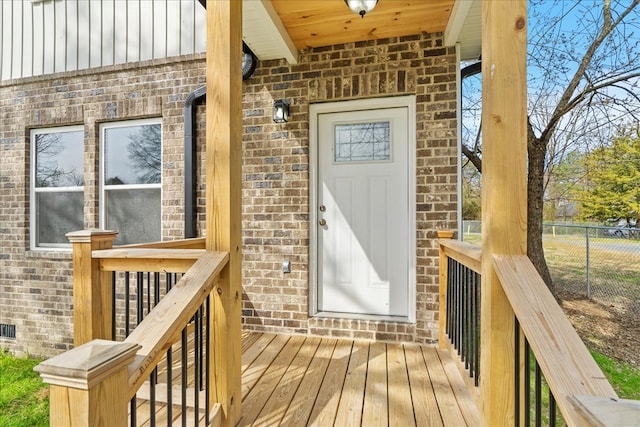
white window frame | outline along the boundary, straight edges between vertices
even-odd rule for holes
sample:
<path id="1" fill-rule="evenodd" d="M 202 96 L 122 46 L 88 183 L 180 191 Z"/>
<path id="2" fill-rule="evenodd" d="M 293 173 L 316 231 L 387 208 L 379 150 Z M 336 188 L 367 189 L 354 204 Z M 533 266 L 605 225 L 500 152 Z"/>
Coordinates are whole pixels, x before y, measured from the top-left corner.
<path id="1" fill-rule="evenodd" d="M 38 193 L 53 192 L 85 192 L 85 186 L 49 187 L 36 187 L 36 135 L 52 133 L 57 133 L 76 132 L 80 131 L 84 133 L 84 127 L 81 125 L 73 125 L 69 126 L 60 126 L 56 127 L 31 129 L 30 134 L 30 250 L 35 251 L 71 251 L 71 243 L 63 243 L 37 242 L 37 206 L 36 197 Z M 82 217 L 84 222 L 84 210 L 83 208 Z M 85 174 L 83 160 L 83 177 Z M 73 232 L 78 230 L 69 230 Z"/>
<path id="2" fill-rule="evenodd" d="M 106 215 L 106 193 L 110 188 L 122 190 L 143 189 L 151 189 L 155 188 L 160 189 L 160 204 L 161 208 L 160 217 L 160 239 L 163 240 L 162 223 L 163 178 L 164 173 L 163 169 L 164 161 L 162 158 L 164 142 L 164 128 L 162 118 L 157 118 L 130 120 L 124 120 L 116 122 L 109 122 L 101 123 L 99 127 L 100 153 L 99 184 L 100 188 L 99 195 L 99 225 L 101 229 L 106 229 L 107 220 Z M 161 176 L 160 183 L 148 184 L 114 185 L 105 185 L 106 158 L 105 151 L 105 144 L 106 140 L 105 133 L 107 129 L 119 128 L 144 125 L 154 125 L 155 123 L 160 125 L 161 142 L 160 146 L 161 164 Z"/>

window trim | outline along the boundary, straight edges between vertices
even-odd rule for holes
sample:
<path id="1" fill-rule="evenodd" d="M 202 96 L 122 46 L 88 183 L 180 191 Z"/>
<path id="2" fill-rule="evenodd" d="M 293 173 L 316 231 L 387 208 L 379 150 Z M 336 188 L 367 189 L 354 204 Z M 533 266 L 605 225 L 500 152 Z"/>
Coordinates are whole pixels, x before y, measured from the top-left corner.
<path id="1" fill-rule="evenodd" d="M 41 134 L 54 133 L 83 132 L 83 149 L 85 146 L 85 141 L 84 134 L 85 130 L 83 125 L 70 125 L 68 126 L 59 126 L 43 128 L 34 128 L 30 130 L 29 155 L 29 235 L 30 250 L 38 252 L 51 251 L 64 251 L 66 252 L 71 250 L 71 243 L 57 243 L 45 242 L 46 246 L 37 241 L 37 208 L 36 195 L 39 193 L 54 192 L 86 192 L 86 185 L 80 186 L 52 187 L 36 188 L 36 136 Z M 83 178 L 85 174 L 84 151 L 83 151 Z M 84 210 L 83 208 L 82 217 L 84 223 Z"/>
<path id="2" fill-rule="evenodd" d="M 160 241 L 163 241 L 163 229 L 162 225 L 163 211 L 163 207 L 162 203 L 163 199 L 164 161 L 163 157 L 164 141 L 164 129 L 162 117 L 155 118 L 126 120 L 100 123 L 99 128 L 99 181 L 99 189 L 98 193 L 99 207 L 99 228 L 106 229 L 107 218 L 106 217 L 106 192 L 110 190 L 116 191 L 120 190 L 151 189 L 160 189 Z M 146 184 L 105 185 L 105 179 L 106 163 L 105 146 L 106 139 L 105 132 L 109 129 L 120 128 L 144 125 L 155 125 L 160 124 L 160 141 L 161 174 L 160 183 Z"/>

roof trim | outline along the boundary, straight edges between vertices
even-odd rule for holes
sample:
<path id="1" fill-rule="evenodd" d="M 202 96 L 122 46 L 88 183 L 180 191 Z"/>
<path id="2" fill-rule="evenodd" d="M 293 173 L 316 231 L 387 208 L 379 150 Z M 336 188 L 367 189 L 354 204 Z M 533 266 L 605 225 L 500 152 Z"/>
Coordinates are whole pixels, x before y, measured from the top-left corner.
<path id="1" fill-rule="evenodd" d="M 291 64 L 296 64 L 298 61 L 298 51 L 288 33 L 278 14 L 270 1 L 262 0 L 258 1 L 254 0 L 243 0 L 243 38 L 246 43 L 261 60 L 284 58 Z M 274 53 L 268 54 L 263 54 L 265 45 L 270 45 L 267 50 Z M 260 26 L 259 31 L 252 31 L 255 25 Z M 264 36 L 266 34 L 271 35 L 266 40 Z"/>
<path id="2" fill-rule="evenodd" d="M 444 40 L 445 46 L 452 46 L 457 43 L 461 32 L 474 1 L 466 1 L 456 0 L 454 3 L 450 18 L 444 33 Z"/>

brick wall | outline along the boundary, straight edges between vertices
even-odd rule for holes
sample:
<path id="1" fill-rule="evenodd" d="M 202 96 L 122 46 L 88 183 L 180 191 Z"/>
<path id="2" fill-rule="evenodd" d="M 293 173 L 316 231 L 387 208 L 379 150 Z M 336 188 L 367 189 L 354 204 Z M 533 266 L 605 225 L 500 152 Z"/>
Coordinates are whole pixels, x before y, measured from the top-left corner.
<path id="1" fill-rule="evenodd" d="M 0 88 L 0 233 L 2 237 L 0 259 L 0 323 L 16 325 L 17 340 L 0 338 L 0 345 L 18 354 L 51 355 L 70 348 L 72 344 L 72 278 L 70 252 L 50 251 L 30 251 L 29 240 L 29 141 L 31 128 L 49 127 L 82 124 L 85 131 L 85 168 L 84 225 L 88 228 L 98 227 L 99 163 L 99 123 L 161 116 L 163 129 L 163 199 L 162 204 L 163 238 L 167 240 L 184 237 L 183 111 L 184 101 L 189 93 L 204 84 L 204 55 L 191 56 L 126 65 L 3 82 Z"/>
<path id="2" fill-rule="evenodd" d="M 259 62 L 255 75 L 244 84 L 243 193 L 244 280 L 243 322 L 247 328 L 268 331 L 284 330 L 289 332 L 377 339 L 427 342 L 437 339 L 438 250 L 436 242 L 436 230 L 455 228 L 457 200 L 456 99 L 456 58 L 454 49 L 443 47 L 442 35 L 424 35 L 355 43 L 306 50 L 299 55 L 299 64 L 290 66 L 284 60 Z M 416 324 L 308 317 L 309 291 L 309 103 L 410 94 L 417 95 L 417 158 L 416 199 L 417 247 Z M 291 101 L 291 118 L 287 124 L 274 124 L 271 119 L 272 105 L 277 98 Z M 292 260 L 292 274 L 282 274 L 283 259 Z"/>
<path id="3" fill-rule="evenodd" d="M 297 65 L 290 66 L 284 61 L 261 61 L 253 77 L 243 84 L 243 288 L 243 321 L 247 329 L 425 342 L 437 339 L 438 252 L 435 232 L 456 227 L 456 67 L 454 50 L 442 47 L 442 35 L 426 35 L 348 44 L 302 51 Z M 49 356 L 70 348 L 72 341 L 71 257 L 69 253 L 29 251 L 29 132 L 31 128 L 83 124 L 85 129 L 85 227 L 98 227 L 98 127 L 101 122 L 150 117 L 163 117 L 163 239 L 183 238 L 183 103 L 189 93 L 204 83 L 204 59 L 201 55 L 5 82 L 0 85 L 0 232 L 2 239 L 0 257 L 0 323 L 16 324 L 17 340 L 0 339 L 0 345 L 15 352 Z M 416 95 L 417 118 L 416 237 L 417 243 L 416 324 L 309 317 L 309 103 L 410 94 Z M 197 220 L 200 235 L 204 234 L 204 106 L 197 106 L 196 130 L 198 143 Z M 291 120 L 286 124 L 273 124 L 271 116 L 274 99 L 291 100 Z M 282 261 L 286 258 L 292 261 L 292 273 L 282 274 Z"/>

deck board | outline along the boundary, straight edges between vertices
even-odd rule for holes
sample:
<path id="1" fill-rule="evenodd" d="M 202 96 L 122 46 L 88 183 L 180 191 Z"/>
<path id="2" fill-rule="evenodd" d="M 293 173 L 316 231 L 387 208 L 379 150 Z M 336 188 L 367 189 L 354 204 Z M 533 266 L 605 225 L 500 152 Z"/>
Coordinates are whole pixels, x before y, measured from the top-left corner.
<path id="1" fill-rule="evenodd" d="M 237 426 L 265 427 L 270 426 L 364 426 L 368 427 L 385 426 L 475 426 L 480 424 L 479 412 L 449 352 L 425 345 L 372 342 L 333 338 L 242 332 L 242 415 Z M 167 414 L 166 361 L 159 364 L 156 394 L 156 425 L 166 425 Z M 146 383 L 139 393 L 137 425 L 151 425 L 149 417 L 149 387 Z M 181 425 L 181 410 L 177 404 L 181 400 L 179 368 L 171 370 L 174 383 L 172 417 L 175 425 Z M 188 388 L 190 405 L 186 412 L 191 426 L 194 415 L 192 388 Z M 177 349 L 173 354 L 173 365 L 177 364 L 182 357 Z M 200 397 L 199 419 L 203 417 L 204 393 Z M 188 342 L 188 355 L 191 365 L 193 358 L 193 346 Z"/>
<path id="2" fill-rule="evenodd" d="M 360 425 L 361 421 L 362 412 L 369 351 L 369 344 L 365 342 L 354 342 L 348 367 L 334 424 L 337 425 L 347 426 Z"/>
<path id="3" fill-rule="evenodd" d="M 406 345 L 405 349 L 411 392 L 416 423 L 419 426 L 442 426 L 442 420 L 434 392 L 432 384 L 421 348 L 416 345 Z"/>
<path id="4" fill-rule="evenodd" d="M 363 426 L 380 427 L 388 425 L 388 408 L 387 404 L 388 400 L 387 388 L 387 361 L 386 344 L 382 343 L 371 343 L 370 345 L 367 372 L 366 386 L 364 394 L 364 403 L 362 421 Z"/>
<path id="5" fill-rule="evenodd" d="M 458 405 L 457 401 L 439 357 L 436 348 L 432 347 L 423 347 L 422 349 L 426 364 L 433 387 L 436 400 L 445 426 L 450 426 L 455 427 L 467 424 L 461 412 L 461 408 Z"/>
<path id="6" fill-rule="evenodd" d="M 431 346 L 359 341 L 341 339 L 249 333 L 242 339 L 251 339 L 252 345 L 244 347 L 249 356 L 243 358 L 243 417 L 239 425 L 268 426 L 439 426 L 474 426 L 480 423 L 479 413 L 449 353 Z"/>
<path id="7" fill-rule="evenodd" d="M 300 392 L 296 393 L 293 397 L 282 420 L 282 426 L 302 426 L 307 424 L 314 406 L 321 385 L 328 367 L 337 342 L 337 339 L 322 339 L 319 346 L 304 375 L 299 387 Z"/>

